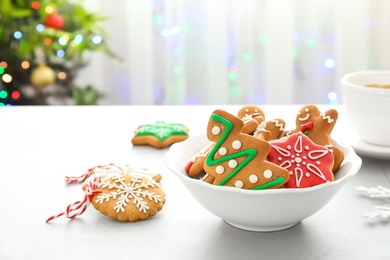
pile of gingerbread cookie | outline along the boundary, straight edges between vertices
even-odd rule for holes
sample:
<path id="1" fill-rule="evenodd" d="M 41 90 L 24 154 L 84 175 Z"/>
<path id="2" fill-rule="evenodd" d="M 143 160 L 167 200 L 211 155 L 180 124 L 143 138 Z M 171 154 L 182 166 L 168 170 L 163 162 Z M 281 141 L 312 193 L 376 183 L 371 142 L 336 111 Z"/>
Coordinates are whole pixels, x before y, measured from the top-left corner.
<path id="1" fill-rule="evenodd" d="M 207 137 L 210 143 L 192 156 L 185 168 L 190 177 L 197 178 L 208 183 L 221 186 L 231 186 L 237 188 L 259 190 L 275 188 L 306 188 L 333 181 L 336 173 L 344 159 L 344 154 L 341 148 L 332 142 L 331 133 L 336 123 L 339 114 L 334 108 L 323 112 L 315 105 L 309 104 L 303 106 L 298 112 L 296 118 L 296 129 L 285 130 L 286 122 L 282 119 L 266 120 L 264 112 L 257 105 L 245 105 L 234 115 L 222 110 L 216 110 L 211 114 L 207 129 Z"/>

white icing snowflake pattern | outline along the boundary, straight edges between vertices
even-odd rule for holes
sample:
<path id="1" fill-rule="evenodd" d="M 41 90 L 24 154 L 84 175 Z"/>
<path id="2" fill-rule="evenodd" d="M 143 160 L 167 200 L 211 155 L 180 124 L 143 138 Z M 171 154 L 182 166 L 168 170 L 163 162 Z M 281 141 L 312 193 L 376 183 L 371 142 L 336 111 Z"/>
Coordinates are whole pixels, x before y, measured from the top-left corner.
<path id="1" fill-rule="evenodd" d="M 162 197 L 155 193 L 149 191 L 145 189 L 151 188 L 158 187 L 158 185 L 154 179 L 150 179 L 145 182 L 140 178 L 131 177 L 130 182 L 126 184 L 126 179 L 122 176 L 111 176 L 113 177 L 102 179 L 98 186 L 100 188 L 107 188 L 111 190 L 116 190 L 98 196 L 96 202 L 102 204 L 103 202 L 107 202 L 111 199 L 115 199 L 118 197 L 116 204 L 114 207 L 114 209 L 117 213 L 125 211 L 125 207 L 130 203 L 133 203 L 138 208 L 140 212 L 146 213 L 149 209 L 148 202 L 144 200 L 146 198 L 157 203 L 162 201 Z"/>
<path id="2" fill-rule="evenodd" d="M 272 150 L 270 152 L 269 157 L 270 161 L 290 171 L 290 175 L 294 175 L 292 179 L 286 183 L 286 187 L 309 187 L 313 185 L 313 182 L 307 180 L 313 175 L 318 178 L 315 182 L 321 183 L 322 182 L 326 182 L 331 180 L 331 173 L 330 166 L 333 161 L 333 156 L 327 148 L 317 145 L 310 141 L 310 139 L 301 133 L 289 136 L 288 142 L 274 142 L 271 146 Z"/>

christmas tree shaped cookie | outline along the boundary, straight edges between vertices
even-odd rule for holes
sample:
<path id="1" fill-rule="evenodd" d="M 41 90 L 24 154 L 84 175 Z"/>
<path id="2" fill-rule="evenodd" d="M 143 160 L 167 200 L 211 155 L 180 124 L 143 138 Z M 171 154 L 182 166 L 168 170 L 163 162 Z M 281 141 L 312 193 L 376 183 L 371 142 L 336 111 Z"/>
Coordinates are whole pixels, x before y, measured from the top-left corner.
<path id="1" fill-rule="evenodd" d="M 265 160 L 270 149 L 270 144 L 266 141 L 242 133 L 242 129 L 244 125 L 243 121 L 239 118 L 223 110 L 215 110 L 212 114 L 208 124 L 207 135 L 208 139 L 215 144 L 206 158 L 204 169 L 206 174 L 203 180 L 212 184 L 222 186 L 230 186 L 238 188 L 259 190 L 264 189 L 281 187 L 290 177 L 289 171 Z"/>

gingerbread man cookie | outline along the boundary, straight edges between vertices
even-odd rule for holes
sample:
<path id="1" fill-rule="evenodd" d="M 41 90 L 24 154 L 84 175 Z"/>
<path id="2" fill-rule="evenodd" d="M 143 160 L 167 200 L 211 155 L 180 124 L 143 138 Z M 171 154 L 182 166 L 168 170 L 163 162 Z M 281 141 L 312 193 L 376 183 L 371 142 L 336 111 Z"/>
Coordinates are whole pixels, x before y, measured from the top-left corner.
<path id="1" fill-rule="evenodd" d="M 296 117 L 296 129 L 295 129 L 286 134 L 289 135 L 295 133 L 302 132 L 311 139 L 314 143 L 325 146 L 333 150 L 334 158 L 335 160 L 333 168 L 333 172 L 336 172 L 339 167 L 344 159 L 344 154 L 342 150 L 338 147 L 333 144 L 331 137 L 331 133 L 336 123 L 338 116 L 338 112 L 334 109 L 330 109 L 322 113 L 318 108 L 318 107 L 312 104 L 309 104 L 302 107 L 299 111 Z"/>
<path id="2" fill-rule="evenodd" d="M 204 169 L 204 165 L 206 156 L 207 156 L 214 145 L 214 143 L 209 143 L 208 145 L 203 148 L 197 153 L 191 157 L 190 161 L 187 164 L 185 168 L 186 171 L 190 177 L 194 177 L 202 173 Z"/>
<path id="3" fill-rule="evenodd" d="M 265 117 L 264 113 L 258 106 L 254 105 L 243 105 L 245 106 L 241 107 L 237 114 L 237 116 L 243 120 L 244 124 L 244 126 L 242 130 L 243 133 L 250 134 L 254 133 L 259 124 L 264 121 Z"/>
<path id="4" fill-rule="evenodd" d="M 242 132 L 248 134 L 252 134 L 252 135 L 264 140 L 274 140 L 280 137 L 284 133 L 285 121 L 282 119 L 274 119 L 269 121 L 265 121 L 265 114 L 261 108 L 255 105 L 252 104 L 248 105 L 244 105 L 238 112 L 237 116 L 243 120 L 244 126 Z"/>
<path id="5" fill-rule="evenodd" d="M 284 120 L 282 119 L 277 118 L 269 121 L 264 121 L 260 123 L 253 135 L 254 136 L 261 139 L 271 141 L 269 140 L 274 140 L 278 139 L 282 136 L 285 131 L 284 128 L 286 124 Z"/>
<path id="6" fill-rule="evenodd" d="M 266 158 L 270 148 L 270 144 L 266 141 L 254 137 L 241 132 L 244 125 L 241 119 L 222 110 L 217 110 L 212 113 L 210 118 L 207 130 L 207 136 L 210 141 L 216 143 L 213 147 L 206 158 L 204 169 L 206 174 L 203 180 L 215 185 L 224 186 L 229 186 L 246 189 L 254 189 L 256 190 L 281 187 L 290 177 L 289 172 L 285 169 L 267 161 Z"/>

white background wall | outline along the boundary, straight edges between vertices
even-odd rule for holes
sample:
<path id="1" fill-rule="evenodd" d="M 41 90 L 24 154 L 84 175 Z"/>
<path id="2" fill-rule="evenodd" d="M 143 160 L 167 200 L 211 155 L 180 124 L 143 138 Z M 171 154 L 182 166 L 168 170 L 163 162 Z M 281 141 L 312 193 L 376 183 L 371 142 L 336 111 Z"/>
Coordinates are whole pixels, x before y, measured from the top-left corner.
<path id="1" fill-rule="evenodd" d="M 79 85 L 91 84 L 106 94 L 101 104 L 240 104 L 247 103 L 270 104 L 307 103 L 336 103 L 342 101 L 338 82 L 341 75 L 355 70 L 372 69 L 390 69 L 390 1 L 385 0 L 192 0 L 89 0 L 84 3 L 90 9 L 110 18 L 102 24 L 110 36 L 108 42 L 113 51 L 124 60 L 121 65 L 100 54 L 91 56 L 89 66 L 80 73 L 78 80 Z M 329 100 L 328 93 L 336 93 L 332 96 Z"/>

